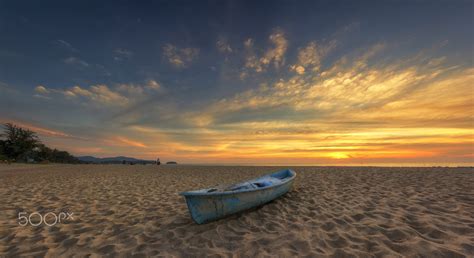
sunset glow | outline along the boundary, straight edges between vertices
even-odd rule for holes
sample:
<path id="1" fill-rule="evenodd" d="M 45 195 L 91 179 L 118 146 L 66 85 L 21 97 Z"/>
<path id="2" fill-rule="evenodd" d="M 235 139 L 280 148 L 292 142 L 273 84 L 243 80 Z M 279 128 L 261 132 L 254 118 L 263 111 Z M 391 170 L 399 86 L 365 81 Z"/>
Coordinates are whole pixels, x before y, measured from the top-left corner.
<path id="1" fill-rule="evenodd" d="M 449 34 L 453 30 L 461 30 L 460 21 L 469 18 L 461 15 L 459 21 L 450 21 L 438 16 L 417 18 L 418 13 L 407 13 L 407 19 L 417 20 L 419 29 L 407 24 L 400 24 L 405 30 L 391 32 L 392 25 L 379 17 L 367 17 L 362 14 L 344 18 L 344 24 L 335 25 L 321 20 L 316 13 L 309 23 L 326 25 L 318 28 L 302 27 L 302 21 L 288 22 L 296 14 L 283 12 L 281 17 L 275 17 L 266 25 L 260 25 L 260 18 L 252 18 L 256 28 L 237 26 L 235 34 L 224 26 L 215 25 L 202 35 L 193 30 L 193 19 L 182 20 L 178 26 L 164 21 L 158 22 L 155 14 L 136 17 L 128 13 L 121 13 L 127 17 L 107 39 L 103 37 L 99 28 L 93 28 L 91 41 L 100 48 L 101 56 L 87 43 L 78 39 L 85 31 L 61 28 L 64 33 L 52 34 L 30 57 L 18 57 L 29 50 L 13 43 L 29 36 L 14 32 L 10 43 L 0 43 L 1 67 L 0 78 L 1 122 L 10 122 L 35 130 L 44 142 L 77 155 L 94 155 L 100 157 L 123 155 L 149 159 L 171 159 L 186 163 L 273 164 L 444 164 L 465 165 L 474 163 L 474 68 L 472 64 L 472 38 L 465 33 Z M 31 8 L 25 27 L 52 22 L 32 13 Z M 386 30 L 371 31 L 366 21 L 378 19 Z M 149 30 L 154 26 L 171 27 L 156 34 Z M 437 23 L 445 25 L 436 34 L 423 28 L 439 27 Z M 34 59 L 35 67 L 22 67 L 29 59 Z M 171 36 L 176 26 L 183 34 Z M 129 27 L 136 28 L 139 38 L 129 31 Z M 3 26 L 3 34 L 7 35 L 10 27 Z M 235 18 L 235 25 L 247 18 Z M 31 34 L 31 43 L 40 39 Z M 205 27 L 218 21 L 200 24 Z M 16 14 L 10 13 L 3 21 Z"/>

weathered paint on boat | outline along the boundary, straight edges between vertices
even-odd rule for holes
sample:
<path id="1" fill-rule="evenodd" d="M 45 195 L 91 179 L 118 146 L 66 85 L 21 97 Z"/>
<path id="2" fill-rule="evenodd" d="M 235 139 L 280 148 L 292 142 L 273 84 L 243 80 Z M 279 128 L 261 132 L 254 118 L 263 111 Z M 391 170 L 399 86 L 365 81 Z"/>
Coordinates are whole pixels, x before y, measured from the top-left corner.
<path id="1" fill-rule="evenodd" d="M 296 175 L 294 171 L 287 169 L 255 179 L 225 187 L 210 188 L 180 193 L 186 198 L 186 202 L 190 213 L 193 219 L 196 223 L 201 224 L 215 220 L 244 210 L 262 205 L 279 197 L 290 190 Z"/>

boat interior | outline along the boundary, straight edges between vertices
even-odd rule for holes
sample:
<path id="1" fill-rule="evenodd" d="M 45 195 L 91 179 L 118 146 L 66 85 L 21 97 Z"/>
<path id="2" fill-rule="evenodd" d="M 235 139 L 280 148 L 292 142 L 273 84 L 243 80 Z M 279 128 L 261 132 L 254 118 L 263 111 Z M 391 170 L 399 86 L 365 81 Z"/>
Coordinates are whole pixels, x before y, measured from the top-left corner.
<path id="1" fill-rule="evenodd" d="M 280 183 L 292 177 L 293 173 L 289 170 L 284 170 L 279 172 L 249 181 L 228 186 L 224 187 L 220 187 L 212 188 L 207 190 L 208 193 L 215 192 L 223 192 L 236 191 L 249 190 L 267 187 Z"/>

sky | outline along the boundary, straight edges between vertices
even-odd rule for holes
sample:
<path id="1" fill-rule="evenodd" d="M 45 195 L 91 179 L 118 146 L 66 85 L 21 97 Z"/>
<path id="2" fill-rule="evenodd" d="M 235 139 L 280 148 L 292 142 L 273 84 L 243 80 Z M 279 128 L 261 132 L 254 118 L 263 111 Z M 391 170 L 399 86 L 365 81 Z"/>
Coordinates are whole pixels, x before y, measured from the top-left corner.
<path id="1" fill-rule="evenodd" d="M 105 157 L 121 155 L 147 159 L 175 160 L 180 163 L 305 165 L 384 164 L 406 165 L 413 164 L 429 165 L 444 164 L 459 165 L 474 164 L 474 72 L 473 1 L 151 1 L 0 1 L 0 123 L 11 122 L 37 132 L 44 144 L 78 155 Z"/>

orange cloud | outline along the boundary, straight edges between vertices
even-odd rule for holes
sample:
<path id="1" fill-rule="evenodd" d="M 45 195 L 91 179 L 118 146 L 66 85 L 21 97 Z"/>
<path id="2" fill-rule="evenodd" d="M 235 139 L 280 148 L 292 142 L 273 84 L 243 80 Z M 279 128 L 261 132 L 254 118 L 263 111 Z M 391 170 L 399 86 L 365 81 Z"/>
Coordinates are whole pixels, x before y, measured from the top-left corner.
<path id="1" fill-rule="evenodd" d="M 425 50 L 416 55 L 388 61 L 380 58 L 389 46 L 385 44 L 377 44 L 365 51 L 344 56 L 332 64 L 325 63 L 325 57 L 336 45 L 335 41 L 320 43 L 313 41 L 300 48 L 293 61 L 284 70 L 291 75 L 265 81 L 257 87 L 209 103 L 201 109 L 189 111 L 180 110 L 167 113 L 164 117 L 174 119 L 171 127 L 145 126 L 137 122 L 142 114 L 137 112 L 127 116 L 127 124 L 133 124 L 103 141 L 107 146 L 103 149 L 109 153 L 126 154 L 127 147 L 144 148 L 136 154 L 148 159 L 161 155 L 186 162 L 211 163 L 231 162 L 264 163 L 331 163 L 382 162 L 473 163 L 474 129 L 474 96 L 471 89 L 474 84 L 474 67 L 459 64 L 453 65 L 448 57 L 429 55 Z M 252 39 L 245 41 L 245 57 L 241 77 L 246 79 L 252 71 L 263 73 L 272 64 L 277 68 L 285 65 L 288 42 L 282 32 L 277 31 L 269 37 L 273 46 L 261 52 L 255 51 Z M 161 85 L 151 80 L 147 85 L 122 84 L 115 88 L 93 86 L 86 88 L 74 87 L 64 91 L 73 96 L 78 96 L 98 102 L 121 102 L 121 98 L 113 93 L 127 98 L 122 103 L 132 103 L 147 91 L 160 91 Z M 172 46 L 167 46 L 169 61 L 184 68 L 183 54 L 193 51 L 184 52 Z M 38 93 L 48 94 L 53 91 L 44 87 L 36 89 Z"/>
<path id="2" fill-rule="evenodd" d="M 144 144 L 140 142 L 129 139 L 124 137 L 119 136 L 115 138 L 114 139 L 114 140 L 119 142 L 120 143 L 135 147 L 145 148 L 148 147 Z"/>
<path id="3" fill-rule="evenodd" d="M 50 129 L 42 127 L 19 121 L 15 120 L 1 119 L 0 117 L 0 123 L 11 123 L 20 127 L 28 129 L 32 131 L 36 132 L 41 135 L 55 137 L 73 137 L 73 136 L 61 131 L 55 130 Z"/>
<path id="4" fill-rule="evenodd" d="M 377 44 L 366 52 L 352 58 L 344 57 L 324 70 L 315 69 L 305 70 L 287 79 L 280 79 L 270 85 L 245 91 L 228 98 L 218 100 L 202 110 L 183 114 L 182 118 L 200 131 L 189 137 L 175 137 L 181 144 L 176 151 L 176 155 L 222 161 L 242 158 L 259 162 L 276 158 L 296 160 L 335 162 L 346 161 L 394 161 L 398 162 L 418 160 L 469 162 L 473 163 L 474 130 L 472 122 L 474 115 L 474 101 L 472 93 L 474 82 L 474 68 L 450 65 L 445 57 L 430 58 L 422 55 L 393 61 L 389 64 L 371 64 L 371 60 L 382 53 L 387 46 L 383 44 Z M 315 44 L 301 50 L 299 64 L 318 68 L 324 55 L 314 55 Z"/>
<path id="5" fill-rule="evenodd" d="M 285 36 L 282 30 L 276 30 L 269 36 L 269 40 L 273 46 L 267 49 L 264 54 L 260 57 L 258 57 L 253 48 L 253 39 L 247 39 L 244 43 L 246 50 L 245 70 L 253 70 L 259 73 L 265 71 L 268 66 L 272 63 L 274 64 L 275 68 L 279 68 L 284 65 L 285 61 L 285 54 L 287 50 L 288 46 L 288 41 Z M 244 79 L 247 75 L 247 71 L 241 72 L 241 78 Z"/>

